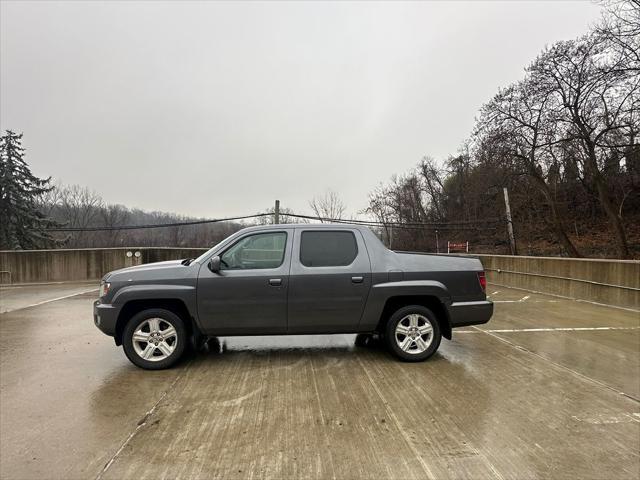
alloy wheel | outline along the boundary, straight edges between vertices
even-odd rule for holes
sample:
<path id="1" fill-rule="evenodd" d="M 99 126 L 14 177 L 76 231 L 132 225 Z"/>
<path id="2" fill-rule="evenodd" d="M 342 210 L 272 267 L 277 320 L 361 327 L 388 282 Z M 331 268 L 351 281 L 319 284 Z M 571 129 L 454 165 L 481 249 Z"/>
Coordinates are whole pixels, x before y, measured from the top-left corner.
<path id="1" fill-rule="evenodd" d="M 430 322 L 425 316 L 418 314 L 409 314 L 402 318 L 397 324 L 395 330 L 395 340 L 399 348 L 405 352 L 411 354 L 420 354 L 427 350 L 433 341 L 433 328 Z"/>
<path id="2" fill-rule="evenodd" d="M 132 342 L 134 350 L 139 357 L 145 360 L 155 362 L 163 360 L 170 356 L 175 350 L 178 343 L 178 335 L 174 326 L 163 318 L 149 318 L 140 323 L 132 335 Z"/>

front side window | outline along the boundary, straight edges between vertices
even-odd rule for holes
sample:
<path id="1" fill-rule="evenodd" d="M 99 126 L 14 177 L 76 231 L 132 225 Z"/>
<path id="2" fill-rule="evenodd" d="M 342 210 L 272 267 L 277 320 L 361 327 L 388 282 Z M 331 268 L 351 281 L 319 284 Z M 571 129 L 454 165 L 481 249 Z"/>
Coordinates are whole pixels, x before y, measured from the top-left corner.
<path id="1" fill-rule="evenodd" d="M 284 258 L 287 236 L 286 232 L 274 232 L 257 234 L 244 237 L 232 246 L 221 255 L 221 266 L 223 270 L 258 269 L 276 268 L 282 265 Z"/>
<path id="2" fill-rule="evenodd" d="M 302 233 L 301 239 L 300 256 L 300 261 L 304 266 L 309 267 L 344 266 L 350 265 L 355 259 L 358 251 L 355 237 L 353 233 L 349 231 L 307 231 Z"/>

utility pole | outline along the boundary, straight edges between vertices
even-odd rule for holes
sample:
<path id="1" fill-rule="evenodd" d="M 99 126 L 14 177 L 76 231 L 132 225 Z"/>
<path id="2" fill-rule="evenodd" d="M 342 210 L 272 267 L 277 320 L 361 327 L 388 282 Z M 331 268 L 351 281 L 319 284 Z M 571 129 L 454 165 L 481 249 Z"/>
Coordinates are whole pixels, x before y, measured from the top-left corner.
<path id="1" fill-rule="evenodd" d="M 279 219 L 280 213 L 280 202 L 279 200 L 275 200 L 274 217 L 274 224 L 279 224 L 280 222 L 280 217 Z"/>
<path id="2" fill-rule="evenodd" d="M 508 192 L 505 186 L 503 189 L 505 204 L 507 224 L 507 229 L 509 237 L 510 247 L 512 255 L 517 255 L 517 251 L 513 229 L 513 224 L 511 214 L 509 199 Z"/>
<path id="3" fill-rule="evenodd" d="M 438 231 L 439 230 L 435 229 L 436 248 L 436 253 L 439 253 L 439 244 Z"/>

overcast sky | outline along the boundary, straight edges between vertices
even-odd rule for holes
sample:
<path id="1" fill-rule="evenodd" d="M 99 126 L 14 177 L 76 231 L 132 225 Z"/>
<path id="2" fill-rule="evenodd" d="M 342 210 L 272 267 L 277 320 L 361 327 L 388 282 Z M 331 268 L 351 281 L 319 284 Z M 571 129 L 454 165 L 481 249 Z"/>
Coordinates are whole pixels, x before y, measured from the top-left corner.
<path id="1" fill-rule="evenodd" d="M 522 77 L 523 69 L 547 43 L 582 35 L 599 16 L 600 6 L 589 2 L 315 3 L 112 2 L 1 2 L 0 128 L 23 132 L 27 158 L 35 174 L 91 187 L 111 203 L 206 217 L 253 213 L 270 207 L 275 199 L 298 212 L 309 212 L 308 199 L 330 188 L 339 193 L 352 214 L 367 206 L 367 193 L 394 174 L 406 172 L 426 154 L 441 160 L 455 153 L 470 132 L 479 107 L 501 87 Z"/>

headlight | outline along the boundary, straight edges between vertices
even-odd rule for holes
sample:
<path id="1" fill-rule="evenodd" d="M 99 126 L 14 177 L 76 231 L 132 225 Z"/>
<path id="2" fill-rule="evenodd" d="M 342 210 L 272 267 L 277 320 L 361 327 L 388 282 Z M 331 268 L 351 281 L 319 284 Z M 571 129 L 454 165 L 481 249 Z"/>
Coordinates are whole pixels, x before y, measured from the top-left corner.
<path id="1" fill-rule="evenodd" d="M 100 285 L 100 292 L 99 294 L 100 298 L 106 296 L 109 291 L 110 287 L 110 283 L 102 281 Z"/>

